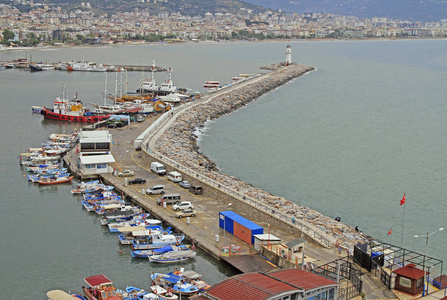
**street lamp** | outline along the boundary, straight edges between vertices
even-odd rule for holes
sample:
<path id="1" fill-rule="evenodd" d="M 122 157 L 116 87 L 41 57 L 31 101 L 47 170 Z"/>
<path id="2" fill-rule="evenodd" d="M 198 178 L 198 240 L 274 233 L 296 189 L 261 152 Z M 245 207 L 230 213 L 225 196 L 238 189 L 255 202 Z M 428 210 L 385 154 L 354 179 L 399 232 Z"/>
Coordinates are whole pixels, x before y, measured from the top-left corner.
<path id="1" fill-rule="evenodd" d="M 427 261 L 427 257 L 429 238 L 430 236 L 438 232 L 438 231 L 442 231 L 445 229 L 441 227 L 438 230 L 431 233 L 427 232 L 426 237 L 426 243 L 424 261 L 424 287 L 422 296 L 426 296 L 425 295 L 428 291 L 427 271 L 426 268 Z M 415 238 L 423 237 L 425 235 L 414 235 L 414 239 Z M 427 292 L 426 290 L 427 288 Z"/>
<path id="2" fill-rule="evenodd" d="M 224 215 L 224 245 L 222 246 L 225 246 L 226 242 L 226 238 L 225 234 L 226 230 L 226 218 Z M 233 204 L 231 203 L 230 203 L 225 206 L 228 207 L 229 207 Z"/>

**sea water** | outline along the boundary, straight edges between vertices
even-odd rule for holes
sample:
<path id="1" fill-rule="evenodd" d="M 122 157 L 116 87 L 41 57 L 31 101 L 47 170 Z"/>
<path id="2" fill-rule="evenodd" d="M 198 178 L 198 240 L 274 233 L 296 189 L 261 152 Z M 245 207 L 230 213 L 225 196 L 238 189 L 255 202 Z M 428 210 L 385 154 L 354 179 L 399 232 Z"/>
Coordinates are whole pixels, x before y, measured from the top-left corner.
<path id="1" fill-rule="evenodd" d="M 187 87 L 204 92 L 203 85 L 207 80 L 219 80 L 223 85 L 239 74 L 260 72 L 260 66 L 284 60 L 286 45 L 291 44 L 293 61 L 318 69 L 267 94 L 243 108 L 219 119 L 207 123 L 208 130 L 202 134 L 200 145 L 204 153 L 215 161 L 223 172 L 236 176 L 265 190 L 333 217 L 340 215 L 343 221 L 362 230 L 375 238 L 400 245 L 403 219 L 403 207 L 398 204 L 405 192 L 406 198 L 403 246 L 423 252 L 426 241 L 412 236 L 445 227 L 444 215 L 446 126 L 445 83 L 447 62 L 444 40 L 419 40 L 415 41 L 375 41 L 231 43 L 93 47 L 0 52 L 0 62 L 27 56 L 34 61 L 52 62 L 82 60 L 105 64 L 151 65 L 153 58 L 157 65 L 173 69 L 172 78 L 177 87 Z M 46 292 L 52 289 L 80 292 L 83 278 L 98 274 L 105 274 L 121 288 L 131 284 L 149 290 L 149 273 L 171 271 L 171 266 L 156 266 L 144 260 L 131 260 L 128 247 L 120 246 L 116 237 L 100 226 L 98 218 L 82 209 L 78 198 L 70 195 L 71 185 L 41 187 L 28 183 L 18 162 L 18 155 L 32 147 L 40 147 L 51 133 L 70 133 L 75 124 L 44 120 L 42 116 L 31 114 L 31 105 L 50 106 L 65 85 L 70 98 L 77 93 L 85 105 L 104 102 L 104 91 L 114 94 L 119 82 L 129 82 L 122 90 L 137 90 L 142 75 L 148 77 L 148 73 L 133 72 L 109 75 L 105 89 L 105 73 L 90 73 L 55 71 L 32 73 L 22 70 L 1 70 L 0 75 L 0 115 L 2 122 L 0 159 L 2 207 L 0 217 L 2 244 L 0 290 L 6 299 L 45 299 Z M 227 267 L 200 252 L 196 259 L 181 266 L 202 273 L 205 280 L 213 284 L 235 273 Z M 442 259 L 446 258 L 446 232 L 440 232 L 430 237 L 429 255 Z M 158 85 L 167 78 L 167 73 L 155 73 Z M 393 234 L 386 236 L 391 227 Z"/>

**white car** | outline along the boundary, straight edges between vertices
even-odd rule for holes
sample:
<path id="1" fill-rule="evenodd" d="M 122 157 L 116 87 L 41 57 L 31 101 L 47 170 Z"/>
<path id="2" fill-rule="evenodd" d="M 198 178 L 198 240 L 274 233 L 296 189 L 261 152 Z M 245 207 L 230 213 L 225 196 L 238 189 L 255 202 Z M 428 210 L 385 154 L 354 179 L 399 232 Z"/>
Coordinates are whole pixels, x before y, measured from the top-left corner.
<path id="1" fill-rule="evenodd" d="M 173 205 L 173 210 L 192 210 L 194 207 L 192 203 L 188 201 L 181 201 L 183 202 L 179 202 Z"/>

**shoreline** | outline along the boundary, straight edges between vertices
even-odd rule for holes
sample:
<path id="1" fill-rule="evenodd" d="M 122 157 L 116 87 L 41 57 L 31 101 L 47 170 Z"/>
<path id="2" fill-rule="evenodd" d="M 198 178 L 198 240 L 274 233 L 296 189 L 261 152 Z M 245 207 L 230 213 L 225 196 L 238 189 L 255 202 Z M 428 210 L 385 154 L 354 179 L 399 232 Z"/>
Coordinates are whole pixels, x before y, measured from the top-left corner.
<path id="1" fill-rule="evenodd" d="M 286 67 L 282 67 L 268 74 L 265 79 L 249 83 L 245 86 L 224 93 L 212 101 L 198 105 L 187 110 L 187 113 L 180 114 L 173 123 L 156 142 L 155 150 L 161 154 L 189 168 L 238 192 L 253 198 L 274 209 L 290 216 L 299 222 L 303 219 L 331 236 L 337 241 L 336 243 L 351 251 L 356 243 L 365 241 L 369 238 L 356 230 L 351 226 L 335 220 L 307 207 L 289 201 L 282 197 L 276 196 L 230 175 L 224 174 L 220 171 L 216 164 L 203 154 L 197 144 L 197 131 L 204 127 L 206 122 L 232 112 L 249 103 L 256 100 L 261 96 L 280 86 L 314 70 L 312 67 L 301 65 L 293 65 Z"/>
<path id="2" fill-rule="evenodd" d="M 321 38 L 305 39 L 276 39 L 254 40 L 224 40 L 212 41 L 208 40 L 200 41 L 165 42 L 164 41 L 152 42 L 133 42 L 126 44 L 122 43 L 118 44 L 101 44 L 93 45 L 95 44 L 75 45 L 68 44 L 58 45 L 52 45 L 29 47 L 0 47 L 0 53 L 4 51 L 24 51 L 37 50 L 56 49 L 79 48 L 90 48 L 130 46 L 160 45 L 167 44 L 165 45 L 180 44 L 216 44 L 239 43 L 258 43 L 281 42 L 310 42 L 314 41 L 321 42 L 336 42 L 375 41 L 407 41 L 430 40 L 447 40 L 447 37 L 427 37 L 423 38 L 413 37 L 381 37 L 373 38 L 367 37 L 369 38 L 349 39 L 339 39 L 329 38 L 325 39 Z"/>

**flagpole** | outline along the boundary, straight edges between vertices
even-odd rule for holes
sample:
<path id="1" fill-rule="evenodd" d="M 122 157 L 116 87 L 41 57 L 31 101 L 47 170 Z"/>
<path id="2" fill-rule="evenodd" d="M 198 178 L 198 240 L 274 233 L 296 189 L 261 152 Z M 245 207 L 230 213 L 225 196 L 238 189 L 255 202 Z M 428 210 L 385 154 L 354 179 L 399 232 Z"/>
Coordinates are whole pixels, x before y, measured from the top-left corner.
<path id="1" fill-rule="evenodd" d="M 403 200 L 403 214 L 402 225 L 401 242 L 401 247 L 403 247 L 403 243 L 404 229 L 405 213 L 406 200 L 405 197 L 406 193 L 404 193 Z"/>

